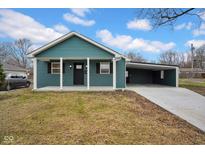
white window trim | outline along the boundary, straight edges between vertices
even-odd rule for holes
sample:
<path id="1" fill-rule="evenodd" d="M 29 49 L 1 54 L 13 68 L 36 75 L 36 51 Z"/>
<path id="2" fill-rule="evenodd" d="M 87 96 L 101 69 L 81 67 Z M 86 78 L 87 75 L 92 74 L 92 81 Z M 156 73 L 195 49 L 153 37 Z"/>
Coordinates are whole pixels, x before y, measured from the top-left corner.
<path id="1" fill-rule="evenodd" d="M 110 74 L 110 62 L 100 62 L 100 74 Z M 101 64 L 103 64 L 104 63 L 108 63 L 109 65 L 109 72 L 107 73 L 102 73 L 101 70 Z"/>
<path id="2" fill-rule="evenodd" d="M 51 74 L 56 74 L 60 74 L 60 62 L 51 62 Z M 54 69 L 59 69 L 59 73 L 54 73 L 53 70 Z M 53 67 L 54 64 L 59 64 L 59 68 L 57 67 Z"/>

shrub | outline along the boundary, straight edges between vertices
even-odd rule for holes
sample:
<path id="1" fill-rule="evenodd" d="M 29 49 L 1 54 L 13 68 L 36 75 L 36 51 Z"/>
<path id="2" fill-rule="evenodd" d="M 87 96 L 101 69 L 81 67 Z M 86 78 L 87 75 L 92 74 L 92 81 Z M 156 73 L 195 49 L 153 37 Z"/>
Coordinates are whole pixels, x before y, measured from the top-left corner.
<path id="1" fill-rule="evenodd" d="M 0 86 L 2 86 L 4 84 L 5 76 L 1 63 L 0 66 Z"/>

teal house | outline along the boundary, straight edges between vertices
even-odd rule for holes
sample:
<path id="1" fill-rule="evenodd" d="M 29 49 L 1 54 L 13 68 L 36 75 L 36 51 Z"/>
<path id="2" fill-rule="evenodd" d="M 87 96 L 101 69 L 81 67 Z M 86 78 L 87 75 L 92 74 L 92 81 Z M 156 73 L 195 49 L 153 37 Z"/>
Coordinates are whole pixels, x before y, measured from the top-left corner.
<path id="1" fill-rule="evenodd" d="M 163 65 L 147 63 L 132 62 L 125 56 L 101 44 L 100 44 L 85 36 L 76 32 L 71 32 L 35 50 L 28 54 L 28 57 L 32 58 L 33 62 L 33 89 L 36 90 L 106 90 L 125 89 L 128 85 L 137 84 L 163 84 L 171 86 L 178 86 L 178 77 L 177 66 Z"/>

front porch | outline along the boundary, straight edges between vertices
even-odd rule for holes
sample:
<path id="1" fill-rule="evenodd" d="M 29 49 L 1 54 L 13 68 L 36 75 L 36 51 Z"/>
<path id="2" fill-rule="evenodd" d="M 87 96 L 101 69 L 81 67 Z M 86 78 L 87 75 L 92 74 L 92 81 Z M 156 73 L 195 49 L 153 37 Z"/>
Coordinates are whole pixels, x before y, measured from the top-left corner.
<path id="1" fill-rule="evenodd" d="M 114 90 L 112 86 L 90 86 L 89 90 L 88 88 L 87 90 L 87 86 L 63 86 L 62 89 L 58 86 L 47 86 L 45 87 L 39 88 L 34 91 L 87 91 L 85 90 L 94 91 L 112 91 Z"/>
<path id="2" fill-rule="evenodd" d="M 86 57 L 88 58 L 64 58 L 61 57 L 57 58 L 33 58 L 34 70 L 33 68 L 34 74 L 34 83 L 33 90 L 38 91 L 83 91 L 87 90 L 92 91 L 108 91 L 116 89 L 116 58 L 111 58 L 101 59 Z M 105 64 L 108 64 L 107 70 L 105 70 Z"/>

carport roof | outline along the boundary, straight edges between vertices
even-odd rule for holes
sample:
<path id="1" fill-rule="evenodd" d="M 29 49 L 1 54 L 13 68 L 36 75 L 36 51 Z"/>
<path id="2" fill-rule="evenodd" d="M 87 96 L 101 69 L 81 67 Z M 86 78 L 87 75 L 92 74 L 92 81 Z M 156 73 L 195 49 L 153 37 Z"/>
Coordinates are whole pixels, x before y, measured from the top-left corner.
<path id="1" fill-rule="evenodd" d="M 131 62 L 127 62 L 126 65 L 127 68 L 136 68 L 141 69 L 156 70 L 162 70 L 175 69 L 179 67 L 180 66 L 174 65 L 161 64 L 151 63 L 141 62 L 129 61 Z"/>

